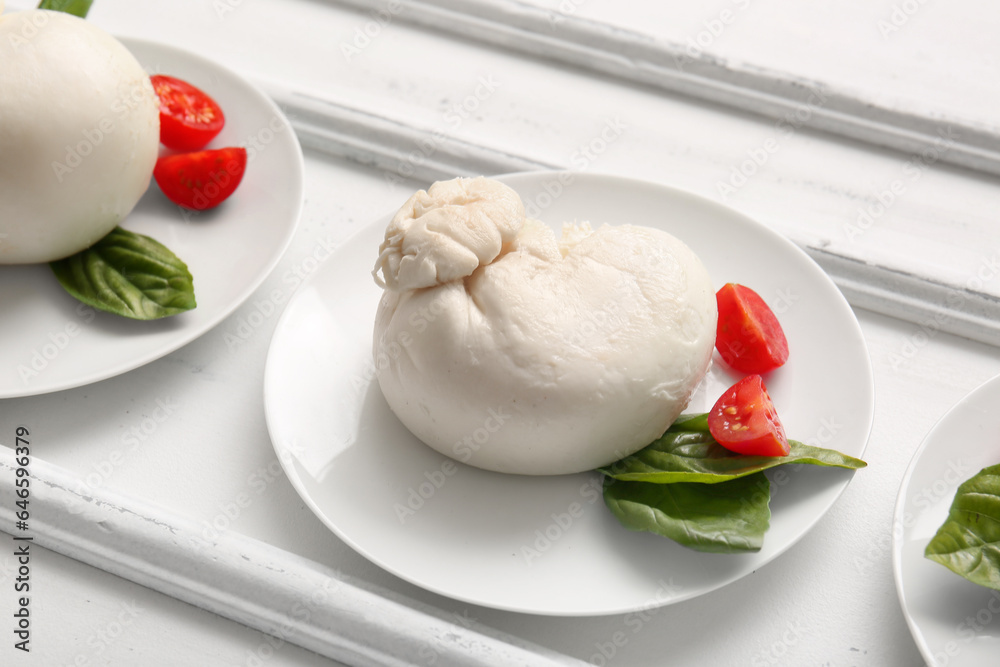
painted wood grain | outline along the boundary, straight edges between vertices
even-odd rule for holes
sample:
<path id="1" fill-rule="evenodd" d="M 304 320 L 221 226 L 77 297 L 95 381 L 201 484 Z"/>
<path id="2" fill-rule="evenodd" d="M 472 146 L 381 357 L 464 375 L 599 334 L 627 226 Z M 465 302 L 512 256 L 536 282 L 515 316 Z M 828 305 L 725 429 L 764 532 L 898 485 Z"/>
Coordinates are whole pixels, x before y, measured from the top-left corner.
<path id="1" fill-rule="evenodd" d="M 157 507 L 98 488 L 81 486 L 77 475 L 36 458 L 30 462 L 30 543 L 57 552 L 344 663 L 364 667 L 400 667 L 417 663 L 459 667 L 485 667 L 495 665 L 519 665 L 531 667 L 584 664 L 482 627 L 454 622 L 424 605 L 362 583 L 317 563 L 231 531 L 208 540 L 200 526 Z M 12 449 L 0 446 L 0 525 L 15 526 L 15 471 L 18 466 Z"/>

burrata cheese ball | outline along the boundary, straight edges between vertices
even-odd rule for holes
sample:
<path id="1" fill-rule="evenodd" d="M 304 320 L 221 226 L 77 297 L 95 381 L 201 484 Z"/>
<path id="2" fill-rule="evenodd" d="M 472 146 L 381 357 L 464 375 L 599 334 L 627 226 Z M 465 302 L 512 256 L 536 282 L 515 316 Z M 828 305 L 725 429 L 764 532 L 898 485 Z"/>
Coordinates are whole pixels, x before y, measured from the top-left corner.
<path id="1" fill-rule="evenodd" d="M 107 234 L 128 215 L 149 186 L 159 147 L 159 103 L 148 76 L 133 55 L 120 42 L 88 21 L 62 12 L 32 10 L 0 15 L 0 265 L 56 261 L 88 247 Z"/>
<path id="2" fill-rule="evenodd" d="M 376 267 L 376 280 L 385 288 L 376 315 L 373 347 L 378 384 L 390 408 L 416 437 L 441 453 L 474 466 L 503 473 L 546 475 L 576 473 L 607 465 L 636 451 L 659 437 L 680 414 L 711 363 L 717 320 L 716 294 L 707 271 L 695 253 L 678 238 L 658 229 L 631 225 L 566 225 L 560 242 L 549 225 L 526 218 L 520 198 L 510 187 L 491 179 L 476 178 L 440 182 L 412 196 L 389 223 Z"/>

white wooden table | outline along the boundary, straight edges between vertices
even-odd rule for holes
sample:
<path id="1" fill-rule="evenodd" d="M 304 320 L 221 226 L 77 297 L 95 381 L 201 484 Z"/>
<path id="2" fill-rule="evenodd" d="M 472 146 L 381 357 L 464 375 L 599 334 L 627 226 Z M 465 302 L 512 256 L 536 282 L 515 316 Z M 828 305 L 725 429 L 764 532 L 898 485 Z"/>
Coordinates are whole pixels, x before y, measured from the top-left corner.
<path id="1" fill-rule="evenodd" d="M 595 0 L 386 2 L 299 0 L 178 0 L 168 3 L 97 0 L 89 19 L 113 33 L 170 43 L 216 60 L 260 85 L 286 110 L 306 150 L 305 208 L 298 233 L 284 259 L 255 297 L 213 331 L 163 359 L 111 380 L 53 394 L 0 401 L 0 442 L 9 446 L 16 425 L 30 425 L 40 473 L 86 481 L 93 497 L 108 496 L 224 543 L 220 554 L 253 553 L 345 585 L 305 603 L 305 623 L 292 622 L 289 599 L 276 592 L 270 608 L 246 608 L 226 596 L 228 562 L 206 559 L 203 587 L 177 580 L 165 551 L 144 552 L 129 536 L 144 535 L 156 549 L 170 546 L 152 529 L 144 533 L 121 509 L 86 508 L 51 517 L 67 534 L 62 550 L 170 593 L 164 594 L 47 549 L 32 549 L 32 653 L 15 652 L 9 630 L 0 644 L 0 665 L 336 665 L 301 645 L 341 656 L 346 664 L 387 664 L 394 651 L 414 664 L 489 664 L 518 659 L 624 665 L 913 665 L 922 662 L 895 597 L 890 558 L 892 511 L 904 469 L 927 431 L 957 400 L 1000 371 L 998 304 L 1000 129 L 996 122 L 999 18 L 987 3 L 847 2 L 824 8 L 788 0 L 726 0 L 710 4 Z M 754 574 L 709 595 L 637 615 L 566 619 L 529 616 L 474 607 L 424 592 L 378 569 L 328 532 L 304 505 L 281 472 L 265 428 L 261 387 L 264 362 L 278 310 L 261 315 L 261 301 L 276 292 L 284 303 L 333 246 L 435 178 L 552 166 L 637 177 L 682 187 L 737 208 L 793 239 L 829 271 L 857 311 L 876 372 L 876 418 L 863 470 L 824 519 L 799 544 Z M 374 594 L 365 604 L 400 614 L 395 628 L 368 627 L 352 649 L 307 626 L 337 618 L 330 608 L 372 586 L 398 600 L 391 606 Z M 0 548 L 0 616 L 10 619 L 15 607 L 16 557 Z M 427 645 L 394 645 L 405 623 L 423 623 Z M 463 663 L 461 646 L 447 644 L 448 627 L 472 637 Z M 34 4 L 9 0 L 7 12 Z M 160 580 L 149 579 L 152 564 L 162 568 Z"/>

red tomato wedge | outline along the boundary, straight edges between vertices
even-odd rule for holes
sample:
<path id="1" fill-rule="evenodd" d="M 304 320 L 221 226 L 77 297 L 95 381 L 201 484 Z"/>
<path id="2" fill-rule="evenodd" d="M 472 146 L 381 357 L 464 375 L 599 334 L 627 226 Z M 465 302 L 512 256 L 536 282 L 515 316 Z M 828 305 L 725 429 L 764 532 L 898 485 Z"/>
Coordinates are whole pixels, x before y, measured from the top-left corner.
<path id="1" fill-rule="evenodd" d="M 785 456 L 789 454 L 790 447 L 782 425 L 760 375 L 754 374 L 744 378 L 724 392 L 707 416 L 710 434 L 725 448 L 740 454 L 767 456 Z"/>
<path id="2" fill-rule="evenodd" d="M 189 151 L 202 149 L 221 131 L 225 123 L 223 112 L 217 103 L 206 93 L 182 80 L 164 75 L 152 75 L 151 81 L 160 101 L 160 140 L 167 148 Z"/>
<path id="3" fill-rule="evenodd" d="M 718 317 L 716 347 L 725 362 L 735 370 L 745 373 L 765 373 L 784 364 L 789 356 L 787 340 L 775 314 L 755 291 L 743 285 L 728 283 L 717 292 Z"/>
<path id="4" fill-rule="evenodd" d="M 225 148 L 165 156 L 158 159 L 153 174 L 158 186 L 169 199 L 180 206 L 196 210 L 204 210 L 217 206 L 230 196 L 241 182 L 247 164 L 247 151 L 240 147 Z"/>

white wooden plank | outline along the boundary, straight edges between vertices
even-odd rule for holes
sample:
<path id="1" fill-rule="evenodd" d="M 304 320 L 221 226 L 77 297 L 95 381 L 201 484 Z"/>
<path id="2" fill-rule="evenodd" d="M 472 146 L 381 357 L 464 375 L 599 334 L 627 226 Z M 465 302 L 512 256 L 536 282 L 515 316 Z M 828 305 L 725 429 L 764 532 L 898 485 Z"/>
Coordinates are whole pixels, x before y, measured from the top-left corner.
<path id="1" fill-rule="evenodd" d="M 455 173 L 469 173 L 478 145 L 517 170 L 526 164 L 561 165 L 643 178 L 681 187 L 733 206 L 790 237 L 820 260 L 841 257 L 872 275 L 866 279 L 851 278 L 854 293 L 864 284 L 869 293 L 855 302 L 872 308 L 880 302 L 899 313 L 892 296 L 914 287 L 895 283 L 896 276 L 911 275 L 964 293 L 978 270 L 1000 251 L 1000 232 L 991 213 L 1000 190 L 996 179 L 942 164 L 951 144 L 940 147 L 931 159 L 882 150 L 809 131 L 807 124 L 788 126 L 671 95 L 624 80 L 593 76 L 593 71 L 546 66 L 544 59 L 515 57 L 406 24 L 401 5 L 392 4 L 387 20 L 371 10 L 358 12 L 333 4 L 297 0 L 226 3 L 187 13 L 106 0 L 94 11 L 94 20 L 108 23 L 108 27 L 177 43 L 240 66 L 259 81 L 280 81 L 283 88 L 341 109 L 332 123 L 370 115 L 383 126 L 365 130 L 352 119 L 337 143 L 324 139 L 324 147 L 367 161 L 388 173 L 405 166 L 389 164 L 443 136 L 442 154 L 420 159 L 427 181 L 447 173 L 442 163 L 461 157 Z M 262 51 L 254 45 L 262 25 L 275 43 L 301 42 L 317 45 L 311 58 L 299 58 L 294 51 Z M 985 280 L 962 303 L 984 305 L 983 322 L 994 321 L 991 303 L 1000 297 L 1000 280 Z M 582 153 L 611 119 L 619 119 L 628 129 L 593 159 Z M 994 342 L 994 334 L 966 323 L 967 313 L 947 317 L 956 334 Z M 367 157 L 358 152 L 355 132 L 383 137 L 380 158 L 371 157 L 372 141 L 364 140 Z M 924 302 L 907 317 L 918 323 L 936 315 L 943 303 Z M 484 78 L 500 84 L 481 99 L 473 95 Z M 480 171 L 491 173 L 502 169 L 491 157 Z M 312 135 L 319 142 L 318 122 L 306 119 Z M 474 106 L 455 116 L 455 108 L 467 104 Z M 359 54 L 344 55 L 345 48 L 360 48 Z M 416 134 L 400 129 L 406 125 L 420 129 Z"/>
<path id="2" fill-rule="evenodd" d="M 471 174 L 492 174 L 541 169 L 568 169 L 572 165 L 547 163 L 457 138 L 440 130 L 422 127 L 301 91 L 295 91 L 271 82 L 259 84 L 279 105 L 289 118 L 304 144 L 314 149 L 345 158 L 406 178 L 427 182 Z M 981 342 L 1000 346 L 1000 298 L 982 288 L 1000 272 L 1000 258 L 988 258 L 964 284 L 946 283 L 931 277 L 864 260 L 849 247 L 818 244 L 812 239 L 793 238 L 833 279 L 851 304 Z"/>
<path id="3" fill-rule="evenodd" d="M 505 85 L 488 109 L 451 134 L 455 159 L 464 155 L 462 145 L 482 146 L 502 166 L 505 155 L 531 155 L 536 164 L 567 164 L 574 149 L 608 116 L 624 108 L 631 130 L 594 168 L 676 184 L 712 196 L 717 182 L 774 132 L 773 125 L 651 94 L 647 90 L 514 58 L 394 23 L 361 58 L 345 64 L 336 50 L 372 17 L 308 1 L 133 3 L 98 0 L 94 17 L 124 34 L 138 34 L 194 49 L 253 75 L 263 74 L 351 102 L 342 106 L 391 121 L 380 129 L 394 140 L 372 142 L 382 157 L 370 164 L 388 172 L 421 135 L 407 128 L 441 129 L 446 97 L 466 94 L 481 73 L 495 73 Z M 908 457 L 937 414 L 997 368 L 996 352 L 923 329 L 863 314 L 879 378 L 879 415 L 871 451 L 872 475 L 860 476 L 828 518 L 798 547 L 758 574 L 719 593 L 643 616 L 561 621 L 473 609 L 479 619 L 602 664 L 609 661 L 599 649 L 617 651 L 614 663 L 656 665 L 667 655 L 681 664 L 746 664 L 748 658 L 767 664 L 914 664 L 915 653 L 892 595 L 885 541 L 894 492 Z M 202 520 L 245 490 L 247 477 L 273 457 L 259 419 L 259 370 L 270 326 L 266 320 L 236 352 L 226 343 L 260 307 L 252 302 L 200 342 L 129 376 L 64 394 L 4 403 L 0 423 L 22 414 L 51 433 L 44 456 L 65 462 L 81 480 L 119 451 L 122 434 L 137 425 L 159 396 L 181 396 L 185 410 L 136 448 L 102 485 L 121 487 Z M 814 249 L 830 249 L 865 266 L 874 256 L 886 273 L 900 273 L 900 266 L 917 269 L 936 261 L 951 280 L 937 296 L 958 295 L 981 265 L 977 254 L 995 249 L 994 182 L 934 168 L 861 239 L 844 241 L 842 227 L 876 199 L 905 158 L 839 147 L 801 132 L 731 203 Z M 355 190 L 357 183 L 336 172 L 313 181 L 306 197 L 316 205 L 287 261 L 255 300 L 262 301 L 276 290 L 287 299 L 290 278 L 316 246 L 392 208 L 407 187 Z M 343 546 L 309 532 L 316 522 L 278 479 L 242 518 L 237 529 L 379 581 L 388 579 Z M 330 141 L 322 122 L 313 123 L 315 142 L 362 162 L 357 143 Z M 860 553 L 872 563 L 866 569 L 829 555 Z M 810 641 L 785 642 L 793 622 L 810 633 Z M 711 628 L 728 622 L 733 642 L 720 643 Z M 462 604 L 426 596 L 436 606 L 468 612 Z M 893 302 L 895 291 L 876 281 L 877 297 Z M 440 157 L 433 169 L 444 172 L 454 157 Z M 902 244 L 907 264 L 887 251 Z M 625 647 L 611 642 L 624 632 Z"/>
<path id="4" fill-rule="evenodd" d="M 943 3 L 920 0 L 844 0 L 834 3 L 746 0 L 720 0 L 705 3 L 649 2 L 642 0 L 519 0 L 550 11 L 554 23 L 571 16 L 642 34 L 653 40 L 681 45 L 687 54 L 704 53 L 719 60 L 749 63 L 765 69 L 786 71 L 808 80 L 817 80 L 887 106 L 930 116 L 964 118 L 970 123 L 997 128 L 996 108 L 1000 103 L 1000 90 L 993 83 L 1000 53 L 994 36 L 1000 29 L 1000 15 L 989 0 L 953 0 Z"/>
<path id="5" fill-rule="evenodd" d="M 466 141 L 440 128 L 424 128 L 365 109 L 289 88 L 274 82 L 260 84 L 272 98 L 280 101 L 284 111 L 294 116 L 294 128 L 303 146 L 330 155 L 343 158 L 408 179 L 429 182 L 453 178 L 457 175 L 493 174 L 558 168 L 552 164 Z"/>
<path id="6" fill-rule="evenodd" d="M 388 592 L 367 586 L 335 570 L 231 531 L 207 540 L 200 525 L 138 500 L 91 487 L 80 492 L 77 475 L 35 458 L 30 463 L 30 515 L 27 531 L 15 534 L 22 550 L 36 544 L 99 568 L 344 663 L 364 667 L 402 667 L 416 662 L 457 667 L 484 667 L 498 664 L 531 667 L 583 664 L 575 660 L 488 630 L 447 620 L 427 607 Z M 16 471 L 19 466 L 12 448 L 0 446 L 0 524 L 8 531 L 17 521 Z"/>
<path id="7" fill-rule="evenodd" d="M 968 122 L 957 115 L 932 115 L 884 105 L 875 100 L 787 70 L 767 69 L 755 64 L 720 58 L 685 44 L 657 39 L 649 34 L 583 18 L 570 11 L 554 11 L 515 0 L 396 0 L 393 13 L 382 0 L 333 0 L 338 3 L 393 17 L 460 38 L 465 38 L 625 80 L 794 124 L 797 117 L 805 119 L 799 125 L 910 154 L 933 149 L 945 135 L 953 139 L 950 150 L 941 156 L 941 161 L 1000 176 L 1000 130 Z"/>

